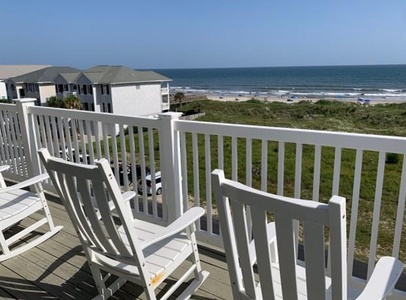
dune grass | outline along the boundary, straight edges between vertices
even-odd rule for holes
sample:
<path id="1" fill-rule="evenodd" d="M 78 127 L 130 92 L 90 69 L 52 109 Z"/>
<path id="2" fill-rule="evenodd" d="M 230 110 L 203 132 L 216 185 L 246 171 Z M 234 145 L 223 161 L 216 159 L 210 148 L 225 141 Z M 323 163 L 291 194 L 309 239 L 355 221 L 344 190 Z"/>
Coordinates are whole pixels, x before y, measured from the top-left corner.
<path id="1" fill-rule="evenodd" d="M 246 102 L 228 102 L 204 101 L 191 103 L 183 106 L 183 110 L 203 111 L 207 114 L 198 121 L 246 124 L 279 127 L 351 132 L 399 136 L 406 136 L 406 103 L 369 106 L 364 106 L 353 103 L 322 100 L 315 103 L 304 101 L 297 103 L 267 103 L 254 100 Z M 396 216 L 401 171 L 403 159 L 402 155 L 392 155 L 385 165 L 385 172 L 378 241 L 378 256 L 391 254 Z M 378 152 L 365 151 L 363 157 L 362 175 L 356 239 L 357 257 L 366 261 L 370 240 L 378 160 Z M 344 149 L 342 153 L 339 195 L 347 198 L 348 221 L 350 216 L 353 191 L 354 171 L 356 150 Z M 334 149 L 330 147 L 322 147 L 320 186 L 320 201 L 325 202 L 331 197 L 334 165 Z M 304 145 L 303 149 L 302 164 L 301 197 L 311 199 L 313 191 L 314 146 Z M 295 173 L 295 144 L 285 144 L 284 195 L 293 196 Z M 277 172 L 278 144 L 270 141 L 268 146 L 267 181 L 267 190 L 276 193 L 277 185 Z M 261 141 L 253 141 L 252 152 L 253 172 L 252 170 L 253 187 L 261 188 Z M 205 184 L 205 167 L 206 161 L 204 149 L 205 139 L 204 135 L 199 135 L 198 140 L 199 151 L 200 199 L 204 202 L 206 198 Z M 245 183 L 245 142 L 238 139 L 237 144 L 239 158 L 238 160 L 238 180 Z M 227 176 L 231 176 L 231 138 L 224 138 L 224 168 Z M 210 137 L 211 155 L 211 168 L 217 167 L 217 137 Z M 187 149 L 188 165 L 193 166 L 191 136 L 187 136 Z M 188 181 L 189 191 L 193 191 L 193 171 L 191 166 L 188 170 Z M 406 259 L 406 241 L 402 238 L 400 258 Z"/>

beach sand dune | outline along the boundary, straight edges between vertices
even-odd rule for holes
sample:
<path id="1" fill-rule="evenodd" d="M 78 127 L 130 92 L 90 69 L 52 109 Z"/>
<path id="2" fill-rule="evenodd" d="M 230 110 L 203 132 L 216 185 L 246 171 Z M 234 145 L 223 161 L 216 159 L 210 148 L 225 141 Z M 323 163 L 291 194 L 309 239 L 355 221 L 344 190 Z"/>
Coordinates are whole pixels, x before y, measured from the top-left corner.
<path id="1" fill-rule="evenodd" d="M 406 102 L 406 99 L 397 99 L 383 98 L 367 99 L 371 101 L 363 101 L 365 100 L 360 101 L 359 98 L 327 98 L 329 97 L 321 98 L 311 98 L 289 97 L 275 97 L 277 96 L 265 97 L 257 96 L 253 97 L 252 95 L 242 96 L 229 96 L 215 95 L 209 94 L 211 95 L 205 95 L 209 100 L 222 101 L 233 101 L 237 102 L 241 101 L 241 102 L 250 100 L 254 99 L 266 102 L 275 102 L 292 103 L 296 103 L 302 101 L 309 101 L 316 102 L 320 100 L 332 100 L 343 102 L 348 102 L 362 104 L 374 105 L 378 104 L 399 103 Z"/>

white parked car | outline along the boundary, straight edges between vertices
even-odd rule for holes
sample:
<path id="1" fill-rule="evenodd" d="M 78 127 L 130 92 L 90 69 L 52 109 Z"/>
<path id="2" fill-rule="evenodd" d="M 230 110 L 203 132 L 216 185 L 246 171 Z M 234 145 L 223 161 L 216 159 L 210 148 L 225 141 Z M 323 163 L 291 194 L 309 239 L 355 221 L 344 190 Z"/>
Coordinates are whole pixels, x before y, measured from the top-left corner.
<path id="1" fill-rule="evenodd" d="M 155 189 L 156 195 L 160 195 L 162 192 L 161 173 L 160 171 L 155 173 Z M 147 177 L 146 175 L 146 189 L 147 195 L 152 195 L 153 190 L 152 187 L 152 175 L 148 175 Z M 142 179 L 140 179 L 138 183 L 138 191 L 141 195 L 143 192 Z"/>

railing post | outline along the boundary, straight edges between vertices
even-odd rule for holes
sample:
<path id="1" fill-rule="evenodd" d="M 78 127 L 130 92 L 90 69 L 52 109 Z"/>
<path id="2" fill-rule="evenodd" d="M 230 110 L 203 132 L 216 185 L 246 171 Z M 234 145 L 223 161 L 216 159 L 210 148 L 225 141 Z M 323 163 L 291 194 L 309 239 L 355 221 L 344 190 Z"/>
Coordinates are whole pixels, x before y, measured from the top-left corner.
<path id="1" fill-rule="evenodd" d="M 159 140 L 160 146 L 161 171 L 163 192 L 162 195 L 165 204 L 166 202 L 169 223 L 177 219 L 183 212 L 182 184 L 181 181 L 180 154 L 180 147 L 179 134 L 173 130 L 174 121 L 179 119 L 179 117 L 183 114 L 172 112 L 158 114 L 162 124 L 162 129 Z"/>
<path id="2" fill-rule="evenodd" d="M 15 102 L 18 114 L 18 118 L 22 137 L 24 150 L 23 153 L 24 153 L 27 171 L 29 177 L 40 174 L 40 167 L 38 157 L 36 151 L 36 142 L 34 133 L 33 128 L 33 124 L 30 123 L 30 119 L 28 117 L 28 107 L 35 106 L 36 98 L 23 98 L 21 99 L 14 99 L 13 101 Z"/>

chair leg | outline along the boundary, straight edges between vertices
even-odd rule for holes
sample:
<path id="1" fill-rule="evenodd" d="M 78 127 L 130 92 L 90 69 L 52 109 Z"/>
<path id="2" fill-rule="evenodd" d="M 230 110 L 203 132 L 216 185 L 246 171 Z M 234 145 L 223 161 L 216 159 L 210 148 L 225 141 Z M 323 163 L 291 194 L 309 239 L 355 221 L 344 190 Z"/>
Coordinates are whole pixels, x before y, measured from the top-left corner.
<path id="1" fill-rule="evenodd" d="M 195 234 L 195 224 L 193 224 L 188 228 L 187 227 L 186 232 L 188 237 L 192 242 L 192 247 L 193 251 L 189 259 L 195 266 L 196 264 L 196 268 L 194 272 L 195 274 L 195 278 L 198 278 L 199 274 L 202 270 L 201 266 L 200 259 L 198 251 L 197 242 Z"/>
<path id="2" fill-rule="evenodd" d="M 6 256 L 10 254 L 10 251 L 5 239 L 3 232 L 4 231 L 0 231 L 0 246 L 4 256 Z"/>
<path id="3" fill-rule="evenodd" d="M 155 293 L 154 289 L 150 286 L 146 286 L 148 287 L 144 287 L 144 291 L 148 300 L 155 300 L 157 299 Z"/>

